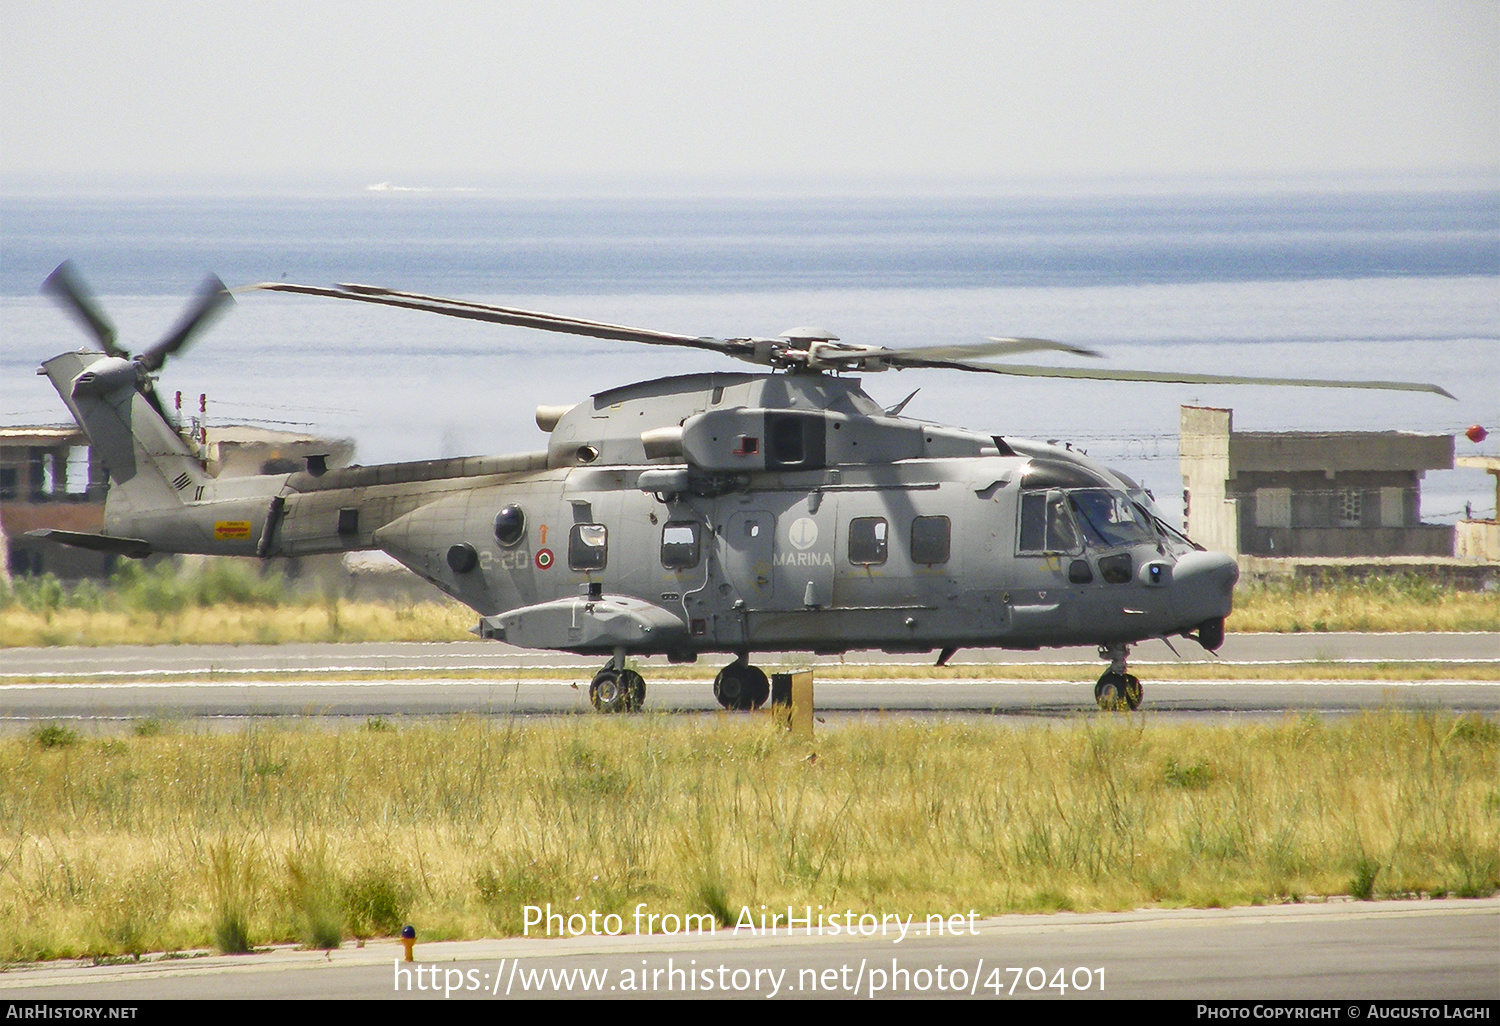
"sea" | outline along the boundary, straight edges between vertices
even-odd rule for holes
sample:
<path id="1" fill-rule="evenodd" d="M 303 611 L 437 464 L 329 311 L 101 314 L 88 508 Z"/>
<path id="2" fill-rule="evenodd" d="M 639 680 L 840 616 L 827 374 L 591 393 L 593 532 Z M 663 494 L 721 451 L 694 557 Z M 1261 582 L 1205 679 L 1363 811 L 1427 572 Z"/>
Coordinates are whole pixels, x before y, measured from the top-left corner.
<path id="1" fill-rule="evenodd" d="M 1099 350 L 1102 360 L 1050 355 L 1024 361 L 1119 368 L 1435 382 L 1457 396 L 1348 390 L 1053 380 L 923 369 L 864 375 L 865 391 L 887 407 L 916 391 L 904 415 L 1006 435 L 1067 441 L 1146 484 L 1168 516 L 1181 516 L 1177 436 L 1182 404 L 1231 408 L 1239 431 L 1407 431 L 1458 435 L 1458 454 L 1495 454 L 1500 436 L 1500 189 L 1076 196 L 531 196 L 371 188 L 313 194 L 208 196 L 0 196 L 0 425 L 62 423 L 67 413 L 36 366 L 89 338 L 37 290 L 61 260 L 73 259 L 131 350 L 167 333 L 206 271 L 234 287 L 264 281 L 367 283 L 701 336 L 773 336 L 794 326 L 818 325 L 851 342 L 903 347 L 971 343 L 993 336 L 1040 336 Z M 169 402 L 178 391 L 193 416 L 203 395 L 209 424 L 256 424 L 355 439 L 360 463 L 538 450 L 546 444 L 532 417 L 537 404 L 567 404 L 622 383 L 693 371 L 753 369 L 711 354 L 571 337 L 344 302 L 266 292 L 239 292 L 236 306 L 165 366 L 157 388 Z M 1479 470 L 1430 471 L 1423 485 L 1423 517 L 1428 523 L 1495 515 L 1494 480 Z M 1474 424 L 1492 433 L 1479 444 L 1462 434 Z"/>

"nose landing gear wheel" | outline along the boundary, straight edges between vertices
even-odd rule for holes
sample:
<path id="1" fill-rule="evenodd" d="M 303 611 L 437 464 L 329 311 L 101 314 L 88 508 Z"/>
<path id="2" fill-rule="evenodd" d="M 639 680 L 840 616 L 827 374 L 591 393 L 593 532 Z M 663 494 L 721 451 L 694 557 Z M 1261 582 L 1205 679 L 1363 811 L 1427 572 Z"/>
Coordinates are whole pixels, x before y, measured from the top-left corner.
<path id="1" fill-rule="evenodd" d="M 644 705 L 646 689 L 645 682 L 642 676 L 635 671 L 627 669 L 621 672 L 621 684 L 626 693 L 627 711 L 639 711 Z"/>
<path id="2" fill-rule="evenodd" d="M 1110 670 L 1101 675 L 1094 689 L 1095 698 L 1100 708 L 1109 711 L 1137 710 L 1143 700 L 1143 689 L 1139 680 L 1132 674 Z"/>
<path id="3" fill-rule="evenodd" d="M 770 691 L 768 678 L 762 670 L 749 664 L 736 662 L 724 667 L 715 677 L 713 688 L 716 699 L 726 709 L 738 711 L 748 711 L 759 707 L 768 699 Z"/>
<path id="4" fill-rule="evenodd" d="M 607 713 L 637 711 L 643 706 L 645 694 L 645 682 L 640 674 L 632 670 L 617 671 L 610 667 L 606 667 L 593 677 L 589 690 L 590 699 L 598 712 Z"/>

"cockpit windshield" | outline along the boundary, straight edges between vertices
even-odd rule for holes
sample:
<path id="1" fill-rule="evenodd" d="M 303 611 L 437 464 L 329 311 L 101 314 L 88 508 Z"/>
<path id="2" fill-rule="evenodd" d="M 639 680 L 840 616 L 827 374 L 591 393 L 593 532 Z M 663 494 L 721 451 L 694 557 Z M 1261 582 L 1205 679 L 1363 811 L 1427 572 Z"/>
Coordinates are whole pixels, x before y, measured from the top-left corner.
<path id="1" fill-rule="evenodd" d="M 1090 545 L 1097 547 L 1112 547 L 1155 542 L 1156 536 L 1144 513 L 1122 492 L 1104 489 L 1082 489 L 1069 492 L 1069 504 L 1077 516 L 1079 527 Z"/>

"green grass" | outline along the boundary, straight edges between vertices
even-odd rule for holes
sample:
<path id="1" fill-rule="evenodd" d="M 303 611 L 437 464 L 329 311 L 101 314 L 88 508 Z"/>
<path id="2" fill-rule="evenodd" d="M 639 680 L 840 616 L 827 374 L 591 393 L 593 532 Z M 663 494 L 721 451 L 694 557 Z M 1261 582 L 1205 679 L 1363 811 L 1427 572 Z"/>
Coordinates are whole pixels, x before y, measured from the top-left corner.
<path id="1" fill-rule="evenodd" d="M 338 731 L 298 726 L 204 735 L 181 729 L 47 747 L 25 733 L 0 738 L 0 961 L 209 948 L 238 952 L 277 941 L 324 947 L 347 938 L 390 935 L 408 921 L 428 940 L 519 933 L 525 904 L 630 916 L 641 901 L 653 912 L 736 917 L 741 907 L 819 906 L 912 914 L 1227 906 L 1344 894 L 1360 897 L 1493 894 L 1500 885 L 1500 730 L 1492 720 L 1431 713 L 1384 712 L 1326 721 L 1302 715 L 1271 725 L 1164 725 L 1147 717 L 1091 715 L 1060 725 L 895 721 L 824 728 L 812 745 L 770 728 L 766 717 L 638 717 L 484 721 L 467 719 Z"/>

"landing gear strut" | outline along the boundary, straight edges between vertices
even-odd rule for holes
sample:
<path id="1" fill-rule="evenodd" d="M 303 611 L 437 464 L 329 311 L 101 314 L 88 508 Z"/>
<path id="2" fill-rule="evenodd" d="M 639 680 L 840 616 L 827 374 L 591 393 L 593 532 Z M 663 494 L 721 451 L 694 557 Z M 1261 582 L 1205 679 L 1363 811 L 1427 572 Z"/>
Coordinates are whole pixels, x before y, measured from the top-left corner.
<path id="1" fill-rule="evenodd" d="M 1108 711 L 1137 710 L 1143 700 L 1143 688 L 1138 678 L 1126 671 L 1126 658 L 1129 646 L 1123 644 L 1113 644 L 1099 647 L 1099 657 L 1111 659 L 1111 665 L 1100 677 L 1094 689 L 1095 698 L 1100 708 Z"/>
<path id="2" fill-rule="evenodd" d="M 638 672 L 624 667 L 624 653 L 620 650 L 594 677 L 589 688 L 590 698 L 597 711 L 605 713 L 631 712 L 641 710 L 645 697 L 645 681 Z"/>
<path id="3" fill-rule="evenodd" d="M 770 692 L 769 681 L 765 672 L 748 663 L 748 652 L 740 652 L 734 662 L 725 667 L 716 675 L 713 686 L 714 694 L 720 705 L 729 710 L 747 711 L 760 707 L 769 697 Z"/>

